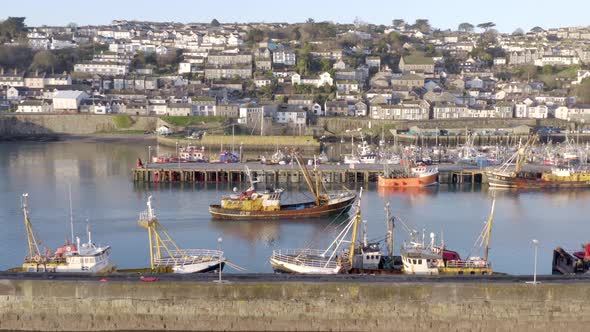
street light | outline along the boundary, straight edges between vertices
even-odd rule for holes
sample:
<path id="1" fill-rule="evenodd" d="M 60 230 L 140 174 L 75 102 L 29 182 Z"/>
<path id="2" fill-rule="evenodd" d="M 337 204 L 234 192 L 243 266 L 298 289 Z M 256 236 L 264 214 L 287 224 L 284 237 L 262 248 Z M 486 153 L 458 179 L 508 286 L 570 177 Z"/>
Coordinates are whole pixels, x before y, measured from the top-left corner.
<path id="1" fill-rule="evenodd" d="M 214 281 L 218 283 L 223 283 L 222 278 L 222 261 L 223 257 L 222 250 L 222 241 L 223 241 L 222 237 L 218 237 L 217 241 L 218 241 L 219 256 L 218 258 L 219 262 L 218 273 L 218 280 Z"/>
<path id="2" fill-rule="evenodd" d="M 535 239 L 533 239 L 532 242 L 534 246 L 534 268 L 533 281 L 531 282 L 526 282 L 535 285 L 537 284 L 537 263 L 538 251 L 538 247 L 539 241 Z"/>
<path id="3" fill-rule="evenodd" d="M 150 146 L 148 146 L 148 160 L 147 164 L 148 166 L 151 162 L 151 153 L 152 147 Z"/>

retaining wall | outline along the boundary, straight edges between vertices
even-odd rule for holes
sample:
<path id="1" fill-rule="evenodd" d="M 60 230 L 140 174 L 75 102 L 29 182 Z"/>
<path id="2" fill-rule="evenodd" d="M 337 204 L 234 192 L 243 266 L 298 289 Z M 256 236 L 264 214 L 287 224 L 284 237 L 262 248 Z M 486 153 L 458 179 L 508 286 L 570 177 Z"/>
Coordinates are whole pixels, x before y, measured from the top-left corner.
<path id="1" fill-rule="evenodd" d="M 324 283 L 294 282 L 241 282 L 222 285 L 204 282 L 161 282 L 151 283 L 128 282 L 68 281 L 6 281 L 0 281 L 0 329 L 9 330 L 211 330 L 219 331 L 286 330 L 397 331 L 427 330 L 432 331 L 452 331 L 465 330 L 478 331 L 587 330 L 590 325 L 590 309 L 587 302 L 590 295 L 590 283 L 546 283 L 534 286 L 521 283 L 382 283 L 328 282 Z"/>
<path id="2" fill-rule="evenodd" d="M 114 120 L 115 115 L 72 114 L 13 114 L 0 116 L 0 136 L 21 136 L 34 135 L 67 134 L 78 135 L 91 134 L 103 132 L 110 132 L 132 130 L 152 131 L 156 129 L 157 124 L 159 120 L 157 117 L 147 117 L 131 116 L 133 123 L 129 128 L 118 128 Z"/>

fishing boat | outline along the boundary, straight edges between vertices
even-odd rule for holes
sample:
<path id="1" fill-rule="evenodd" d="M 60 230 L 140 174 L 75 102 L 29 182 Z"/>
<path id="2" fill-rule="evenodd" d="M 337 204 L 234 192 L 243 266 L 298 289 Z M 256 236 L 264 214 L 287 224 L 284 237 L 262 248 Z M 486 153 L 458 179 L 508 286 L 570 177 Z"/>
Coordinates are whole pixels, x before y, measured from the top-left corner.
<path id="1" fill-rule="evenodd" d="M 552 167 L 550 171 L 524 171 L 523 167 L 528 151 L 537 137 L 531 137 L 524 146 L 520 148 L 503 164 L 500 167 L 487 169 L 486 173 L 490 187 L 509 188 L 525 188 L 529 189 L 552 188 L 585 188 L 590 187 L 590 172 L 586 169 L 574 169 L 570 167 Z M 510 166 L 515 162 L 515 167 Z"/>
<path id="2" fill-rule="evenodd" d="M 552 274 L 557 275 L 561 274 L 565 275 L 574 274 L 590 274 L 590 242 L 582 246 L 582 250 L 570 253 L 560 247 L 556 248 L 553 253 L 552 268 Z"/>
<path id="3" fill-rule="evenodd" d="M 315 166 L 315 185 L 309 172 L 300 155 L 296 153 L 294 156 L 303 174 L 305 180 L 315 200 L 298 203 L 286 204 L 281 204 L 282 189 L 267 190 L 263 192 L 257 192 L 250 170 L 246 167 L 246 173 L 250 182 L 250 186 L 246 191 L 223 197 L 220 204 L 209 205 L 209 211 L 214 219 L 244 220 L 249 219 L 279 219 L 302 218 L 322 217 L 332 214 L 339 214 L 346 213 L 351 207 L 356 197 L 355 193 L 347 190 L 339 191 L 327 191 L 322 181 L 322 176 Z"/>
<path id="4" fill-rule="evenodd" d="M 356 239 L 357 225 L 359 221 L 360 211 L 360 199 L 362 196 L 362 188 L 360 190 L 356 215 L 349 218 L 345 226 L 332 242 L 325 250 L 305 248 L 301 249 L 273 250 L 272 254 L 269 260 L 272 267 L 275 272 L 303 274 L 320 274 L 324 275 L 337 274 L 346 271 L 344 267 L 342 254 L 340 250 L 344 243 L 348 242 L 352 243 L 353 249 Z M 350 242 L 345 240 L 352 229 Z M 352 257 L 348 256 L 350 260 L 350 264 L 352 264 Z"/>
<path id="5" fill-rule="evenodd" d="M 401 258 L 393 256 L 393 220 L 387 213 L 388 229 L 386 238 L 389 255 L 383 255 L 379 242 L 369 242 L 367 239 L 366 222 L 362 222 L 360 203 L 362 192 L 362 187 L 355 209 L 355 214 L 349 218 L 344 227 L 330 244 L 327 249 L 323 250 L 306 248 L 304 249 L 274 250 L 269 260 L 271 265 L 276 272 L 303 274 L 332 274 L 349 273 L 353 274 L 368 273 L 402 273 L 401 264 Z M 357 244 L 360 224 L 364 226 L 363 240 Z"/>
<path id="6" fill-rule="evenodd" d="M 240 162 L 240 157 L 233 153 L 226 150 L 225 150 L 219 154 L 219 159 L 215 161 L 210 161 L 210 163 L 215 164 L 216 164 L 236 163 Z"/>
<path id="7" fill-rule="evenodd" d="M 192 145 L 188 145 L 188 146 L 180 148 L 178 157 L 180 162 L 208 162 L 208 158 L 204 147 L 197 147 Z"/>
<path id="8" fill-rule="evenodd" d="M 462 259 L 458 253 L 447 249 L 444 243 L 437 243 L 435 234 L 430 232 L 430 243 L 425 243 L 425 232 L 422 233 L 422 242 L 417 239 L 418 232 L 412 231 L 410 235 L 412 240 L 402 245 L 401 254 L 404 269 L 404 273 L 409 274 L 432 275 L 444 274 L 463 275 L 487 275 L 492 274 L 492 267 L 488 259 L 489 250 L 495 205 L 495 197 L 492 202 L 492 207 L 489 217 L 476 241 L 476 246 L 485 247 L 484 252 L 484 257 L 473 256 L 469 255 L 467 259 Z"/>
<path id="9" fill-rule="evenodd" d="M 423 187 L 435 185 L 438 183 L 438 176 L 439 172 L 438 167 L 427 166 L 421 165 L 412 167 L 408 165 L 401 170 L 391 170 L 386 166 L 383 173 L 378 176 L 378 188 L 393 188 L 416 187 Z"/>
<path id="10" fill-rule="evenodd" d="M 28 253 L 21 268 L 16 270 L 24 272 L 55 272 L 60 273 L 64 272 L 75 273 L 95 273 L 110 272 L 114 270 L 115 266 L 109 263 L 110 253 L 110 246 L 97 246 L 92 241 L 90 229 L 87 227 L 87 243 L 81 243 L 79 236 L 74 239 L 72 222 L 72 242 L 67 240 L 64 246 L 60 247 L 54 252 L 48 249 L 43 252 L 40 248 L 40 244 L 33 230 L 29 215 L 28 206 L 28 194 L 22 194 L 22 207 L 28 243 Z"/>
<path id="11" fill-rule="evenodd" d="M 147 209 L 139 214 L 138 225 L 148 230 L 151 270 L 155 272 L 184 274 L 193 273 L 208 272 L 223 269 L 226 263 L 223 255 L 223 251 L 206 249 L 181 249 L 170 236 L 158 220 L 152 207 L 151 196 L 149 196 L 147 202 Z"/>

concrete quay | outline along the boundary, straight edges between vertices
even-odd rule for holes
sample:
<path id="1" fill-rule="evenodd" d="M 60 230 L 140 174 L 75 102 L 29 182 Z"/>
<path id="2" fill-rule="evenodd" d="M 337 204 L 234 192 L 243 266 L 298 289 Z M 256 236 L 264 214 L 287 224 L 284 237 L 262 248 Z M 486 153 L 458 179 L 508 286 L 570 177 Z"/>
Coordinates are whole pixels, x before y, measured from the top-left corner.
<path id="1" fill-rule="evenodd" d="M 158 282 L 140 282 L 138 275 L 108 276 L 108 281 L 100 282 L 101 277 L 57 276 L 49 280 L 47 275 L 31 278 L 25 275 L 0 275 L 0 330 L 55 331 L 87 330 L 92 331 L 136 330 L 149 331 L 163 330 L 192 331 L 413 331 L 487 331 L 586 330 L 590 323 L 590 307 L 586 304 L 590 293 L 590 278 L 540 277 L 542 283 L 535 285 L 525 283 L 530 277 L 445 278 L 438 277 L 354 276 L 314 277 L 262 275 L 224 275 L 230 282 L 221 284 L 212 282 L 217 276 L 213 274 L 175 278 L 164 276 Z"/>

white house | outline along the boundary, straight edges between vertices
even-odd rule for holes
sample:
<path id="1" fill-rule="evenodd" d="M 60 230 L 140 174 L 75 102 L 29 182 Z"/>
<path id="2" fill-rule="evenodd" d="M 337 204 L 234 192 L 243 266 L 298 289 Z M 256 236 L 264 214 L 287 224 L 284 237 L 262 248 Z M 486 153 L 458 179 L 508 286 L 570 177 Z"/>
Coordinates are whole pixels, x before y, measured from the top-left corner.
<path id="1" fill-rule="evenodd" d="M 19 113 L 45 113 L 53 111 L 51 101 L 43 100 L 26 100 L 18 104 L 16 112 Z"/>
<path id="2" fill-rule="evenodd" d="M 325 72 L 324 72 L 317 78 L 311 78 L 303 77 L 299 74 L 297 73 L 291 76 L 291 83 L 294 85 L 298 84 L 309 85 L 313 85 L 317 87 L 321 87 L 325 85 L 333 86 L 333 79 L 329 73 Z"/>
<path id="3" fill-rule="evenodd" d="M 171 134 L 172 133 L 171 129 L 167 126 L 166 125 L 162 125 L 156 129 L 156 133 L 159 135 L 161 135 L 166 136 Z"/>
<path id="4" fill-rule="evenodd" d="M 274 121 L 278 123 L 284 124 L 295 125 L 295 126 L 300 125 L 302 126 L 306 124 L 307 116 L 307 112 L 303 109 L 299 107 L 286 107 L 288 108 L 283 108 L 276 111 L 273 117 Z"/>

